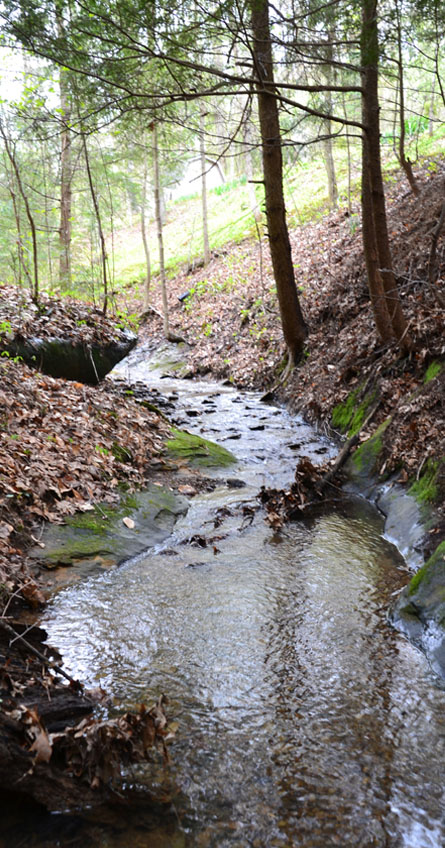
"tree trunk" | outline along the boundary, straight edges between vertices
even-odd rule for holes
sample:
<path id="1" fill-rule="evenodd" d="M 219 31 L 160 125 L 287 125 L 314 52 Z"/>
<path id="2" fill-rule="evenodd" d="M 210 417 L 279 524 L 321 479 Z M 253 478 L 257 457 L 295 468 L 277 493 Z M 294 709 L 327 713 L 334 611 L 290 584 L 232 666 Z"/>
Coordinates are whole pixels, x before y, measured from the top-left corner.
<path id="1" fill-rule="evenodd" d="M 251 144 L 251 132 L 250 125 L 251 107 L 249 103 L 246 105 L 243 122 L 244 161 L 244 168 L 247 180 L 247 186 L 249 201 L 255 221 L 258 225 L 261 221 L 261 210 L 257 201 L 254 183 L 253 158 Z"/>
<path id="2" fill-rule="evenodd" d="M 377 0 L 363 0 L 362 14 L 361 57 L 363 84 L 362 100 L 364 132 L 363 137 L 364 151 L 363 162 L 366 173 L 363 178 L 363 188 L 365 198 L 369 187 L 370 196 L 369 205 L 371 210 L 378 264 L 385 295 L 385 302 L 393 334 L 403 350 L 409 349 L 411 345 L 407 324 L 402 309 L 392 266 L 392 259 L 390 251 L 380 153 L 380 134 L 378 88 L 378 60 L 379 56 L 377 22 Z M 373 256 L 367 256 L 367 266 L 374 261 Z M 372 278 L 368 280 L 371 294 L 374 283 Z M 369 245 L 364 239 L 364 252 L 369 251 Z"/>
<path id="3" fill-rule="evenodd" d="M 89 186 L 95 212 L 98 229 L 101 248 L 102 272 L 104 293 L 104 297 L 102 311 L 105 316 L 108 304 L 108 282 L 107 263 L 106 244 L 102 224 L 99 205 L 93 181 L 88 152 L 85 135 L 82 133 L 82 140 L 86 167 Z"/>
<path id="4" fill-rule="evenodd" d="M 72 206 L 72 187 L 71 136 L 69 125 L 70 125 L 71 111 L 67 74 L 64 69 L 60 67 L 59 76 L 60 106 L 61 110 L 61 167 L 60 212 L 59 243 L 60 248 L 59 261 L 59 275 L 62 288 L 67 289 L 71 284 L 71 228 Z M 61 27 L 58 19 L 58 30 Z"/>
<path id="5" fill-rule="evenodd" d="M 404 171 L 411 189 L 415 196 L 419 196 L 420 191 L 412 169 L 412 164 L 405 151 L 405 105 L 404 76 L 402 46 L 401 17 L 400 10 L 398 2 L 396 5 L 397 27 L 397 52 L 398 50 L 397 62 L 399 85 L 399 133 L 398 156 L 400 164 Z"/>
<path id="6" fill-rule="evenodd" d="M 144 287 L 144 310 L 147 310 L 149 306 L 151 278 L 151 262 L 146 229 L 146 214 L 147 192 L 147 161 L 144 157 L 144 165 L 142 191 L 141 212 L 141 232 L 146 262 L 146 273 Z"/>
<path id="7" fill-rule="evenodd" d="M 300 307 L 296 285 L 286 218 L 283 188 L 283 174 L 281 142 L 278 109 L 275 93 L 268 4 L 267 0 L 251 0 L 251 19 L 253 34 L 253 52 L 261 136 L 267 224 L 271 255 L 284 338 L 289 351 L 290 361 L 295 364 L 302 357 L 307 330 Z"/>
<path id="8" fill-rule="evenodd" d="M 331 122 L 327 119 L 324 123 L 325 127 L 326 137 L 323 141 L 324 158 L 328 181 L 328 186 L 329 206 L 332 211 L 337 208 L 338 198 L 338 192 L 333 154 L 333 148 L 331 134 Z"/>
<path id="9" fill-rule="evenodd" d="M 165 268 L 161 204 L 161 192 L 159 162 L 159 151 L 158 142 L 157 125 L 154 121 L 151 126 L 152 132 L 152 141 L 153 163 L 155 215 L 158 242 L 160 275 L 163 311 L 163 330 L 166 338 L 170 339 L 170 333 Z"/>
<path id="10" fill-rule="evenodd" d="M 378 334 L 383 343 L 388 343 L 393 338 L 393 334 L 384 291 L 382 279 L 380 274 L 372 205 L 372 195 L 369 174 L 369 166 L 367 161 L 368 151 L 365 137 L 362 149 L 362 180 L 361 191 L 362 213 L 362 236 L 369 291 L 374 318 Z"/>
<path id="11" fill-rule="evenodd" d="M 203 232 L 204 266 L 208 265 L 210 258 L 210 252 L 208 226 L 207 191 L 207 187 L 206 170 L 207 166 L 205 150 L 205 108 L 203 102 L 200 105 L 200 153 L 201 175 L 202 210 Z"/>
<path id="12" fill-rule="evenodd" d="M 326 136 L 323 142 L 323 147 L 326 171 L 327 171 L 329 204 L 331 210 L 336 209 L 338 202 L 338 192 L 333 154 L 332 131 L 331 121 L 327 118 L 324 122 L 324 128 Z M 333 84 L 333 67 L 332 63 L 334 58 L 333 44 L 335 36 L 335 32 L 331 29 L 328 34 L 328 40 L 326 53 L 327 63 L 325 69 L 326 81 L 328 86 Z M 326 110 L 328 114 L 333 114 L 332 92 L 326 90 Z"/>
<path id="13" fill-rule="evenodd" d="M 10 162 L 15 175 L 18 189 L 23 201 L 31 233 L 33 265 L 33 278 L 31 292 L 33 301 L 37 304 L 39 297 L 38 253 L 37 246 L 37 234 L 34 220 L 21 177 L 19 168 L 14 149 L 10 143 L 2 124 L 0 123 L 0 133 L 3 139 L 6 153 Z"/>

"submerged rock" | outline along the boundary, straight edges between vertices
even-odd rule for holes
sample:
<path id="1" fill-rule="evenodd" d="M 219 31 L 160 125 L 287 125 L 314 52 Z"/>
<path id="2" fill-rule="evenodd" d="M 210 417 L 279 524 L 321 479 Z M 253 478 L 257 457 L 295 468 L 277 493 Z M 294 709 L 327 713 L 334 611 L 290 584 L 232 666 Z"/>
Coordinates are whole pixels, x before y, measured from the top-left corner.
<path id="1" fill-rule="evenodd" d="M 400 596 L 391 615 L 392 623 L 425 652 L 434 671 L 445 677 L 445 543 L 441 543 L 427 562 L 418 570 Z"/>

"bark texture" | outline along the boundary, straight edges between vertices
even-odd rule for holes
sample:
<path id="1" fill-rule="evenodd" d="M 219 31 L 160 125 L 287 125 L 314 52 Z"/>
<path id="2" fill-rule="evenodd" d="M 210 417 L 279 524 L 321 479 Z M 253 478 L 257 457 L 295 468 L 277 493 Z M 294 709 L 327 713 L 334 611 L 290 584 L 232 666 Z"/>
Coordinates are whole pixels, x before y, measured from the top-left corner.
<path id="1" fill-rule="evenodd" d="M 364 150 L 363 155 L 362 199 L 366 198 L 363 209 L 364 229 L 364 248 L 368 273 L 370 268 L 374 268 L 375 260 L 373 252 L 375 246 L 378 270 L 383 286 L 385 307 L 388 314 L 392 333 L 402 349 L 409 349 L 411 345 L 407 324 L 402 308 L 393 269 L 389 241 L 380 151 L 380 132 L 378 88 L 378 65 L 379 53 L 377 19 L 377 0 L 363 0 L 362 13 L 361 52 L 363 84 L 362 105 L 364 130 L 363 139 Z M 381 315 L 376 313 L 375 307 L 380 297 L 375 271 L 368 279 L 374 314 L 379 334 L 382 335 Z M 374 246 L 371 237 L 372 229 L 374 233 Z M 383 312 L 378 303 L 379 313 Z M 366 239 L 366 231 L 371 238 Z"/>
<path id="2" fill-rule="evenodd" d="M 283 189 L 283 173 L 281 140 L 277 99 L 274 81 L 268 4 L 267 0 L 252 0 L 251 9 L 251 19 L 253 35 L 253 52 L 261 136 L 267 224 L 269 241 L 284 338 L 292 363 L 298 362 L 303 352 L 307 330 L 299 302 L 292 260 L 290 243 L 287 225 Z"/>

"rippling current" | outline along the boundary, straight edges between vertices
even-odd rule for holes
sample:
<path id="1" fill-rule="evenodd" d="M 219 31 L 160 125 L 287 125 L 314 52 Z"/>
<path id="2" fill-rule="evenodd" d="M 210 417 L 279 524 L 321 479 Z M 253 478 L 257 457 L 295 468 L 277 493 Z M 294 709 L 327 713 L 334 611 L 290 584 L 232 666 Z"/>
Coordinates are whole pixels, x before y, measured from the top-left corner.
<path id="1" fill-rule="evenodd" d="M 117 709 L 126 709 L 165 692 L 170 698 L 169 713 L 179 723 L 168 778 L 177 788 L 173 824 L 148 824 L 141 812 L 109 826 L 97 823 L 93 835 L 86 833 L 84 844 L 107 846 L 267 848 L 271 846 L 442 848 L 445 842 L 445 694 L 432 675 L 424 657 L 387 625 L 387 607 L 407 577 L 405 564 L 395 548 L 383 538 L 381 516 L 359 498 L 341 510 L 273 532 L 259 511 L 248 521 L 242 507 L 253 505 L 260 484 L 289 484 L 298 455 L 323 458 L 334 450 L 302 421 L 263 403 L 257 395 L 243 395 L 228 387 L 163 380 L 161 388 L 174 396 L 180 414 L 198 421 L 206 436 L 230 448 L 239 458 L 239 464 L 213 474 L 222 481 L 213 492 L 196 496 L 168 542 L 117 568 L 61 591 L 54 599 L 44 622 L 50 641 L 61 649 L 68 670 L 87 682 L 113 692 Z M 134 363 L 133 379 L 155 379 L 139 360 Z M 247 483 L 244 489 L 227 488 L 227 476 Z M 210 541 L 204 548 L 189 540 L 198 534 Z M 226 507 L 221 525 L 214 527 L 218 508 Z M 144 767 L 132 778 L 144 782 Z"/>

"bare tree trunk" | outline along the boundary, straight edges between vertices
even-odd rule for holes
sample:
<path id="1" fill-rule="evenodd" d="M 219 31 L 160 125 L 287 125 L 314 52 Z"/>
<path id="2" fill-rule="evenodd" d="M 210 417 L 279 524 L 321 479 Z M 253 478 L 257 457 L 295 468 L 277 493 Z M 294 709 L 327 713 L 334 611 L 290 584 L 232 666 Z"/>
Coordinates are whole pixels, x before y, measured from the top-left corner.
<path id="1" fill-rule="evenodd" d="M 97 222 L 99 237 L 101 248 L 102 270 L 102 276 L 104 292 L 104 298 L 102 310 L 105 316 L 108 304 L 108 285 L 107 262 L 106 246 L 104 233 L 101 218 L 99 205 L 92 177 L 88 152 L 85 135 L 82 133 L 82 141 L 89 185 Z"/>
<path id="2" fill-rule="evenodd" d="M 72 174 L 70 121 L 71 113 L 67 75 L 64 69 L 60 67 L 59 76 L 59 81 L 61 116 L 62 129 L 61 134 L 61 178 L 59 242 L 60 246 L 59 267 L 59 274 L 61 286 L 66 289 L 71 286 L 71 229 L 72 207 Z"/>
<path id="3" fill-rule="evenodd" d="M 348 212 L 350 216 L 352 212 L 352 204 L 351 200 L 352 194 L 352 168 L 351 147 L 350 143 L 349 132 L 347 128 L 346 131 L 347 160 L 347 182 Z M 345 99 L 343 94 L 343 112 L 346 119 L 347 119 L 347 111 Z"/>
<path id="4" fill-rule="evenodd" d="M 324 158 L 328 181 L 328 191 L 330 210 L 336 209 L 338 202 L 338 192 L 333 154 L 332 131 L 331 121 L 327 118 L 324 122 L 326 137 L 323 142 Z M 327 53 L 327 64 L 325 69 L 326 79 L 328 86 L 332 84 L 333 70 L 332 66 L 333 54 L 334 31 L 330 30 L 328 34 Z M 326 108 L 328 114 L 332 114 L 333 108 L 332 95 L 330 91 L 326 91 Z"/>
<path id="5" fill-rule="evenodd" d="M 207 190 L 206 168 L 207 168 L 205 149 L 205 107 L 202 102 L 200 105 L 200 152 L 201 174 L 202 213 L 203 229 L 204 264 L 205 267 L 210 261 L 210 252 L 208 226 Z"/>
<path id="6" fill-rule="evenodd" d="M 391 342 L 393 335 L 382 279 L 380 275 L 372 203 L 372 195 L 369 174 L 369 166 L 367 161 L 368 153 L 368 148 L 364 137 L 362 151 L 362 180 L 361 191 L 362 213 L 362 235 L 365 261 L 367 272 L 368 286 L 374 318 L 378 334 L 383 343 Z"/>
<path id="7" fill-rule="evenodd" d="M 142 191 L 141 214 L 141 231 L 145 257 L 146 263 L 146 273 L 144 285 L 144 310 L 148 309 L 150 297 L 151 273 L 151 262 L 146 229 L 146 215 L 147 193 L 147 180 L 148 176 L 147 161 L 145 156 L 144 161 L 144 165 Z"/>
<path id="8" fill-rule="evenodd" d="M 53 283 L 53 272 L 50 227 L 48 209 L 48 194 L 46 178 L 46 166 L 48 158 L 48 153 L 46 143 L 46 141 L 43 141 L 42 148 L 42 174 L 44 198 L 44 211 L 46 234 L 46 248 L 48 267 L 48 277 L 51 288 Z"/>
<path id="9" fill-rule="evenodd" d="M 245 111 L 243 123 L 244 160 L 244 167 L 247 180 L 247 185 L 249 201 L 255 221 L 258 226 L 261 221 L 261 210 L 257 201 L 253 178 L 254 180 L 251 132 L 250 122 L 251 110 L 251 105 L 247 103 Z"/>
<path id="10" fill-rule="evenodd" d="M 363 81 L 362 103 L 364 131 L 363 142 L 365 149 L 363 164 L 369 180 L 370 201 L 379 269 L 382 280 L 386 305 L 393 333 L 401 348 L 407 351 L 411 346 L 411 340 L 408 333 L 408 329 L 401 305 L 393 269 L 387 225 L 385 199 L 381 166 L 378 85 L 378 61 L 379 55 L 377 21 L 377 0 L 363 0 L 362 11 L 361 55 Z M 366 197 L 367 186 L 365 173 L 363 181 L 363 186 Z M 364 240 L 364 252 L 369 248 Z M 374 282 L 369 280 L 370 291 Z M 373 261 L 372 256 L 366 261 Z"/>
<path id="11" fill-rule="evenodd" d="M 13 148 L 10 144 L 2 123 L 0 122 L 0 133 L 4 142 L 6 152 L 12 167 L 15 174 L 17 185 L 21 196 L 24 203 L 27 217 L 31 232 L 33 263 L 33 283 L 31 288 L 32 298 L 35 303 L 38 303 L 39 293 L 38 258 L 36 228 L 32 213 L 29 204 L 28 199 L 23 186 L 18 165 Z"/>
<path id="12" fill-rule="evenodd" d="M 405 151 L 405 140 L 406 136 L 405 129 L 405 103 L 404 80 L 404 74 L 402 48 L 401 15 L 398 1 L 396 4 L 397 28 L 397 62 L 399 86 L 399 141 L 397 154 L 400 164 L 404 171 L 411 189 L 415 196 L 419 196 L 420 191 L 412 169 L 412 164 Z"/>
<path id="13" fill-rule="evenodd" d="M 435 102 L 435 89 L 436 79 L 434 76 L 431 92 L 431 98 L 429 103 L 428 116 L 428 133 L 429 137 L 432 137 L 434 129 L 434 124 Z"/>
<path id="14" fill-rule="evenodd" d="M 159 163 L 159 155 L 157 125 L 154 121 L 151 126 L 152 132 L 152 141 L 153 163 L 155 214 L 159 255 L 159 262 L 163 311 L 163 330 L 166 338 L 170 339 L 170 333 L 165 268 L 161 204 L 160 176 Z"/>
<path id="15" fill-rule="evenodd" d="M 338 198 L 338 192 L 333 154 L 333 148 L 331 134 L 331 122 L 328 120 L 324 122 L 326 134 L 326 137 L 323 142 L 324 158 L 328 181 L 328 193 L 330 210 L 333 210 L 337 208 Z"/>
<path id="16" fill-rule="evenodd" d="M 268 4 L 268 0 L 251 0 L 251 19 L 253 34 L 253 54 L 262 146 L 264 183 L 265 187 L 266 211 L 270 248 L 284 337 L 292 364 L 297 363 L 303 354 L 307 328 L 300 307 L 296 285 L 286 218 L 283 188 L 283 171 L 281 141 L 277 101 L 275 93 Z"/>

